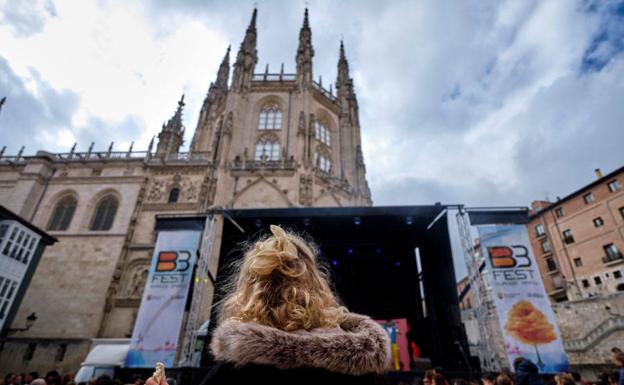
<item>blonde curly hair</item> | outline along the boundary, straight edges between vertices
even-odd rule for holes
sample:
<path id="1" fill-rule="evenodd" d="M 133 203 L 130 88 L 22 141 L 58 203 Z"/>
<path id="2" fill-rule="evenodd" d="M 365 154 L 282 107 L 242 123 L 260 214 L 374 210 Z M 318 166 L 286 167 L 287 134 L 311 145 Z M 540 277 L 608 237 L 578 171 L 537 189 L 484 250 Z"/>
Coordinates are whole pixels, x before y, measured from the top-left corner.
<path id="1" fill-rule="evenodd" d="M 280 226 L 270 225 L 270 236 L 256 242 L 246 252 L 240 264 L 229 294 L 224 299 L 219 316 L 220 321 L 232 318 L 245 322 L 254 322 L 287 331 L 303 329 L 308 330 L 316 328 L 332 328 L 340 325 L 348 313 L 347 309 L 340 305 L 329 286 L 327 274 L 319 268 L 316 248 L 294 233 L 285 231 Z"/>

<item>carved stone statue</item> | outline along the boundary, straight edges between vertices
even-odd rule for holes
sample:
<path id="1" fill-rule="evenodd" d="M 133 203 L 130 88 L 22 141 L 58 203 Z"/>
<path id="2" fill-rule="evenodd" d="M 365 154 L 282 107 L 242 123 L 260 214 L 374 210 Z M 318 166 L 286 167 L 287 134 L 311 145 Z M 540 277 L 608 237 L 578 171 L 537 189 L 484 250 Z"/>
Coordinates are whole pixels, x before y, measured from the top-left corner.
<path id="1" fill-rule="evenodd" d="M 186 189 L 186 196 L 187 200 L 191 201 L 195 201 L 198 197 L 197 194 L 198 190 L 196 182 L 189 182 L 188 186 Z"/>
<path id="2" fill-rule="evenodd" d="M 144 288 L 146 284 L 148 273 L 148 269 L 144 267 L 141 267 L 135 271 L 132 277 L 130 286 L 127 293 L 129 297 L 139 297 L 142 295 Z"/>
<path id="3" fill-rule="evenodd" d="M 297 133 L 302 136 L 305 132 L 305 113 L 302 111 L 301 110 L 299 118 L 298 129 Z"/>
<path id="4" fill-rule="evenodd" d="M 159 179 L 155 179 L 149 191 L 147 198 L 150 201 L 155 201 L 159 200 L 162 196 L 164 191 L 165 186 L 165 182 L 163 180 Z"/>

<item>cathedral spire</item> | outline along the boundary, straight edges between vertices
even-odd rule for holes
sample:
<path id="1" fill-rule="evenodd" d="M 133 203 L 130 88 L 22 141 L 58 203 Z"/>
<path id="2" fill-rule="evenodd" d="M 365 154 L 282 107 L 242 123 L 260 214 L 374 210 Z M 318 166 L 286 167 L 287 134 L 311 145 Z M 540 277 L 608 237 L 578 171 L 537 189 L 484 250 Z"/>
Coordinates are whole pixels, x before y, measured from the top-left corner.
<path id="1" fill-rule="evenodd" d="M 344 44 L 341 39 L 340 46 L 337 77 L 336 83 L 337 95 L 340 97 L 344 96 L 348 96 L 352 91 L 352 82 L 350 78 L 348 62 L 346 58 Z"/>
<path id="2" fill-rule="evenodd" d="M 235 92 L 242 91 L 247 87 L 252 78 L 257 60 L 256 40 L 257 34 L 256 28 L 257 10 L 255 7 L 254 9 L 251 20 L 242 43 L 241 43 L 234 66 L 234 71 L 232 83 L 232 88 Z"/>
<path id="3" fill-rule="evenodd" d="M 302 28 L 310 29 L 309 28 L 308 10 L 306 7 L 304 14 L 304 19 Z"/>
<path id="4" fill-rule="evenodd" d="M 158 136 L 159 141 L 157 146 L 156 157 L 167 158 L 173 154 L 177 154 L 182 144 L 184 132 L 184 127 L 182 121 L 182 115 L 184 104 L 184 93 L 178 102 L 178 106 L 174 114 L 162 127 L 161 131 Z"/>
<path id="5" fill-rule="evenodd" d="M 345 63 L 347 66 L 348 68 L 348 64 L 345 53 L 344 44 L 343 39 L 342 41 L 341 39 L 340 44 L 339 63 Z"/>
<path id="6" fill-rule="evenodd" d="M 229 61 L 231 46 L 228 46 L 226 53 L 221 63 L 219 68 L 215 86 L 223 90 L 227 89 L 227 85 L 229 78 L 229 70 L 230 66 Z"/>
<path id="7" fill-rule="evenodd" d="M 299 43 L 296 56 L 297 72 L 297 79 L 302 88 L 306 88 L 312 85 L 312 58 L 314 55 L 314 51 L 311 40 L 311 30 L 309 24 L 308 11 L 307 7 L 305 10 L 303 23 L 299 35 Z"/>
<path id="8" fill-rule="evenodd" d="M 178 102 L 178 106 L 174 115 L 166 124 L 165 129 L 174 132 L 183 132 L 182 115 L 184 105 L 185 107 L 184 98 L 186 95 L 182 94 L 181 98 Z"/>

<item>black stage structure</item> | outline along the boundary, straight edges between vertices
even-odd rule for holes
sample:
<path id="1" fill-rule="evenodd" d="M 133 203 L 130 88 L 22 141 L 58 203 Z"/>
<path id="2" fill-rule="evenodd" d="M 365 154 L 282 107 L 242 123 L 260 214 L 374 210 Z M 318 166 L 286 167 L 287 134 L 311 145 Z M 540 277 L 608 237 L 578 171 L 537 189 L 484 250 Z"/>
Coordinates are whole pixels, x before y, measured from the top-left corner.
<path id="1" fill-rule="evenodd" d="M 457 343 L 468 349 L 460 318 L 455 277 L 446 216 L 442 216 L 428 230 L 427 228 L 447 207 L 439 205 L 435 206 L 331 208 L 301 208 L 234 210 L 226 212 L 232 220 L 224 221 L 219 267 L 215 287 L 220 288 L 231 272 L 232 262 L 242 256 L 241 243 L 266 233 L 270 224 L 278 224 L 311 238 L 319 245 L 321 262 L 328 268 L 338 296 L 351 311 L 368 315 L 375 319 L 407 318 L 415 341 L 422 351 L 422 356 L 430 358 L 434 364 L 456 369 L 462 360 Z M 219 301 L 225 293 L 217 289 L 214 301 Z M 422 265 L 419 270 L 416 252 L 417 247 Z M 211 325 L 216 325 L 216 312 L 212 313 Z M 420 278 L 425 292 L 421 292 Z"/>
<path id="2" fill-rule="evenodd" d="M 242 257 L 246 243 L 266 234 L 270 224 L 277 224 L 301 234 L 315 241 L 320 250 L 320 259 L 329 271 L 335 290 L 342 301 L 351 311 L 366 314 L 375 319 L 407 318 L 412 334 L 408 339 L 415 342 L 421 350 L 421 356 L 430 359 L 433 366 L 441 366 L 450 371 L 479 371 L 467 358 L 468 345 L 460 314 L 453 258 L 448 227 L 449 210 L 468 211 L 472 225 L 499 223 L 527 223 L 529 211 L 525 208 L 484 208 L 466 209 L 461 205 L 448 205 L 436 204 L 424 206 L 312 208 L 226 209 L 219 209 L 191 216 L 157 216 L 156 230 L 198 229 L 203 227 L 206 215 L 223 215 L 219 268 L 214 282 L 215 288 L 214 304 L 218 304 L 226 294 L 223 288 L 232 273 L 232 263 Z M 205 341 L 201 367 L 211 367 L 212 361 L 208 348 L 212 331 L 217 323 L 217 311 L 212 310 L 209 331 Z"/>

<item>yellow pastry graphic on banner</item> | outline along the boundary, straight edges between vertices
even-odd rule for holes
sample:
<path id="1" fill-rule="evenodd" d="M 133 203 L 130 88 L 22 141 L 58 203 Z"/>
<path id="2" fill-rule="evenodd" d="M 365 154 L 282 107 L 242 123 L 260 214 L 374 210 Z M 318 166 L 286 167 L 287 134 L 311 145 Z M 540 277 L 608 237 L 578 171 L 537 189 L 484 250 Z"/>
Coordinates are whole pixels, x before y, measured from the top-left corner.
<path id="1" fill-rule="evenodd" d="M 538 366 L 543 365 L 537 346 L 551 342 L 557 338 L 552 324 L 547 319 L 545 315 L 530 302 L 526 300 L 520 300 L 514 304 L 508 313 L 505 328 L 508 334 L 524 344 L 533 345 L 535 348 L 538 360 Z"/>
<path id="2" fill-rule="evenodd" d="M 508 313 L 507 322 L 505 326 L 506 331 L 520 342 L 531 345 L 539 345 L 548 343 L 554 341 L 556 337 L 553 326 L 547 319 L 545 315 L 531 303 L 526 300 L 521 300 L 516 302 Z"/>

